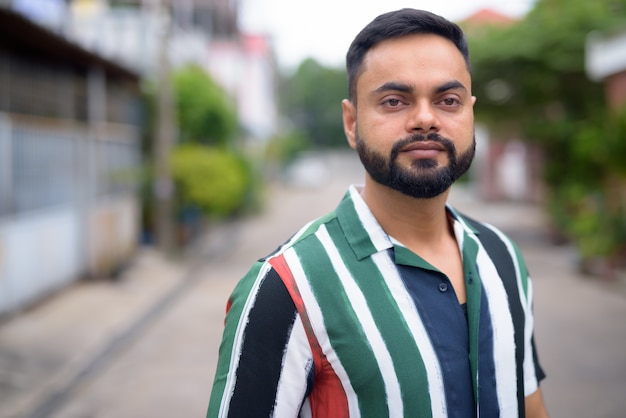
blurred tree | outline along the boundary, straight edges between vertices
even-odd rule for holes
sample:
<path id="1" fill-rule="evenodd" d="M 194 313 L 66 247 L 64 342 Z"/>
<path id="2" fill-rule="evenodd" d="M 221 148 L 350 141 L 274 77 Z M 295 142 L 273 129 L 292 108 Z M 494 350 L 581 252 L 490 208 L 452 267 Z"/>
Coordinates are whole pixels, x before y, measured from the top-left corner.
<path id="1" fill-rule="evenodd" d="M 492 127 L 522 131 L 537 139 L 542 136 L 553 137 L 552 133 L 545 130 L 546 125 L 583 119 L 594 109 L 605 107 L 602 85 L 588 80 L 585 71 L 585 45 L 588 34 L 596 30 L 606 30 L 618 24 L 623 24 L 626 17 L 626 0 L 599 0 L 592 2 L 577 2 L 569 0 L 539 0 L 536 6 L 519 24 L 504 28 L 493 27 L 470 39 L 472 55 L 474 90 L 480 100 L 476 116 L 489 122 Z"/>
<path id="2" fill-rule="evenodd" d="M 310 149 L 311 147 L 311 143 L 308 137 L 300 131 L 291 131 L 288 133 L 273 137 L 268 142 L 265 148 L 265 154 L 264 156 L 268 163 L 280 166 L 286 166 L 292 162 L 302 153 Z"/>
<path id="3" fill-rule="evenodd" d="M 344 134 L 341 113 L 341 100 L 347 96 L 347 87 L 345 70 L 336 69 L 325 67 L 313 59 L 307 59 L 300 65 L 295 73 L 285 81 L 280 96 L 282 114 L 295 126 L 295 130 L 301 132 L 309 137 L 314 147 L 321 148 L 343 146 L 347 144 Z"/>
<path id="4" fill-rule="evenodd" d="M 175 182 L 174 202 L 179 231 L 184 230 L 183 242 L 198 233 L 202 218 L 223 218 L 257 205 L 254 187 L 258 181 L 252 173 L 253 164 L 237 145 L 240 134 L 236 109 L 229 95 L 200 67 L 192 65 L 177 70 L 172 74 L 175 111 L 178 122 L 177 140 L 167 160 Z M 154 130 L 157 121 L 155 111 L 155 97 L 160 86 L 148 83 L 145 87 L 146 109 L 143 149 L 144 155 L 149 156 L 153 145 Z M 153 227 L 154 201 L 150 188 L 154 174 L 154 161 L 147 159 L 144 178 L 143 213 L 145 232 L 149 235 Z"/>
<path id="5" fill-rule="evenodd" d="M 209 147 L 199 144 L 180 144 L 174 151 L 171 158 L 172 172 L 177 184 L 177 193 L 179 197 L 179 207 L 185 209 L 196 207 L 204 214 L 211 217 L 223 217 L 231 215 L 243 207 L 251 180 L 248 164 L 242 157 L 228 151 L 214 147 Z"/>
<path id="6" fill-rule="evenodd" d="M 192 65 L 178 70 L 174 75 L 174 85 L 176 96 L 180 142 L 195 142 L 207 145 L 225 146 L 238 137 L 238 122 L 235 107 L 227 93 L 200 67 Z"/>
<path id="7" fill-rule="evenodd" d="M 620 238 L 610 234 L 623 228 L 623 208 L 610 209 L 616 205 L 608 204 L 607 181 L 616 177 L 624 179 L 622 167 L 626 166 L 626 154 L 623 150 L 626 138 L 617 132 L 607 133 L 606 126 L 619 126 L 619 122 L 626 114 L 610 115 L 606 108 L 603 86 L 588 79 L 585 70 L 585 47 L 587 36 L 593 31 L 600 30 L 605 32 L 622 28 L 626 19 L 626 0 L 596 0 L 592 2 L 581 2 L 568 0 L 539 0 L 533 10 L 518 24 L 504 28 L 492 27 L 470 34 L 470 47 L 472 51 L 473 89 L 478 101 L 476 108 L 476 119 L 484 122 L 501 137 L 515 137 L 520 135 L 538 143 L 546 154 L 545 179 L 549 190 L 548 205 L 555 224 L 576 241 L 583 257 L 610 257 L 618 251 Z M 598 235 L 606 231 L 610 236 L 603 242 L 597 242 Z"/>
<path id="8" fill-rule="evenodd" d="M 177 187 L 177 202 L 180 213 L 188 213 L 190 208 L 198 209 L 204 216 L 214 217 L 223 217 L 231 215 L 244 209 L 247 204 L 253 203 L 251 198 L 253 179 L 251 172 L 252 164 L 235 142 L 240 136 L 237 114 L 234 104 L 226 91 L 213 80 L 207 72 L 197 65 L 190 65 L 176 71 L 174 75 L 179 132 L 179 143 L 175 148 L 171 159 L 173 174 Z"/>

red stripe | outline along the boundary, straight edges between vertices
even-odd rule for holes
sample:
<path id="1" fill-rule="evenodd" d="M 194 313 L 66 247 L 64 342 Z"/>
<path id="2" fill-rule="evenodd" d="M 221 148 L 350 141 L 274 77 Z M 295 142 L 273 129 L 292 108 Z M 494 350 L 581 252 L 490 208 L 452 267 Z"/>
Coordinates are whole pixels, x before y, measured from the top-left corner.
<path id="1" fill-rule="evenodd" d="M 224 320 L 224 327 L 226 324 L 226 317 L 228 314 L 232 306 L 233 302 L 232 298 L 229 298 L 227 302 L 225 312 L 226 314 Z"/>
<path id="2" fill-rule="evenodd" d="M 313 418 L 349 418 L 349 408 L 346 394 L 341 381 L 328 361 L 317 339 L 293 274 L 286 261 L 283 254 L 269 260 L 288 290 L 302 320 L 310 347 L 312 351 L 315 368 L 315 378 L 313 390 L 309 397 Z"/>

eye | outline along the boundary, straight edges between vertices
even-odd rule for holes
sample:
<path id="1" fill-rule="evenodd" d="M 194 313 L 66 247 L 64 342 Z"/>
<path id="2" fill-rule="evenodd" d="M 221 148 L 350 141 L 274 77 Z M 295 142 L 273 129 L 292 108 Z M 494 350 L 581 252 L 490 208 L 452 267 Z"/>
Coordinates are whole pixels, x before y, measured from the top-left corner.
<path id="1" fill-rule="evenodd" d="M 390 98 L 392 99 L 385 100 L 383 103 L 383 105 L 390 107 L 397 107 L 402 104 L 400 100 L 395 98 Z"/>
<path id="2" fill-rule="evenodd" d="M 442 101 L 441 99 L 441 103 L 447 106 L 452 106 L 459 105 L 461 104 L 459 100 L 455 98 L 449 97 L 448 98 L 444 98 Z"/>

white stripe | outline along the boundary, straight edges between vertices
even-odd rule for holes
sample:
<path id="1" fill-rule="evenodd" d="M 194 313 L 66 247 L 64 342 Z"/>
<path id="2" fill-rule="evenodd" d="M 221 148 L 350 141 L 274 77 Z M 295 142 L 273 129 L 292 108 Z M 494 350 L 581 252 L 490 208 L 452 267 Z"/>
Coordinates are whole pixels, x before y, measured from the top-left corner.
<path id="1" fill-rule="evenodd" d="M 539 388 L 539 383 L 537 379 L 532 347 L 532 338 L 534 327 L 534 316 L 532 311 L 533 293 L 532 281 L 529 276 L 528 281 L 528 300 L 529 308 L 525 321 L 525 355 L 523 369 L 524 367 L 524 388 L 525 392 L 524 395 L 527 396 L 535 392 Z"/>
<path id="2" fill-rule="evenodd" d="M 463 256 L 464 258 L 463 250 L 466 228 L 460 221 L 455 219 L 453 223 L 453 228 L 455 236 L 461 257 L 461 261 L 463 264 Z"/>
<path id="3" fill-rule="evenodd" d="M 291 247 L 284 252 L 284 256 L 290 268 L 296 282 L 308 314 L 311 324 L 318 342 L 324 354 L 342 383 L 348 401 L 349 415 L 352 418 L 360 418 L 360 414 L 358 402 L 355 392 L 349 381 L 348 376 L 331 344 L 326 330 L 324 326 L 323 315 L 307 279 L 304 271 L 297 255 Z"/>
<path id="4" fill-rule="evenodd" d="M 274 418 L 293 417 L 298 416 L 299 411 L 307 389 L 307 380 L 308 374 L 313 366 L 313 357 L 304 327 L 298 314 L 293 326 L 285 350 L 281 370 L 281 375 L 277 387 L 276 402 L 273 415 Z"/>
<path id="5" fill-rule="evenodd" d="M 424 363 L 429 387 L 432 414 L 433 418 L 447 418 L 447 411 L 443 375 L 440 364 L 425 327 L 420 317 L 414 302 L 407 290 L 394 262 L 390 257 L 388 252 L 380 252 L 372 255 L 372 259 L 376 264 L 390 291 L 405 319 L 411 333 L 416 343 Z"/>
<path id="6" fill-rule="evenodd" d="M 237 370 L 240 359 L 243 340 L 245 329 L 248 323 L 248 320 L 238 320 L 237 328 L 235 334 L 229 367 L 229 371 L 225 385 L 219 412 L 220 417 L 227 417 L 231 398 L 234 392 L 234 388 L 236 384 L 237 373 L 231 372 Z M 260 270 L 250 291 L 247 298 L 241 314 L 241 318 L 248 318 L 250 311 L 254 305 L 260 285 L 267 273 L 271 268 L 270 263 L 265 263 Z"/>
<path id="7" fill-rule="evenodd" d="M 310 399 L 307 397 L 305 400 L 301 410 L 300 415 L 298 415 L 298 418 L 312 418 L 312 411 L 310 403 Z"/>
<path id="8" fill-rule="evenodd" d="M 359 192 L 355 186 L 351 186 L 349 189 L 350 195 L 353 201 L 353 204 L 364 229 L 366 230 L 372 243 L 378 252 L 391 247 L 392 245 L 388 235 L 382 228 L 367 205 L 362 198 Z"/>
<path id="9" fill-rule="evenodd" d="M 401 390 L 392 359 L 382 336 L 375 322 L 364 295 L 344 263 L 338 250 L 335 246 L 325 226 L 322 226 L 316 235 L 324 247 L 330 259 L 331 263 L 343 286 L 346 295 L 349 299 L 375 356 L 380 371 L 385 384 L 389 414 L 392 417 L 404 416 Z"/>
<path id="10" fill-rule="evenodd" d="M 535 366 L 532 348 L 532 338 L 534 326 L 534 318 L 532 310 L 532 306 L 533 292 L 531 278 L 527 277 L 527 297 L 523 285 L 523 279 L 521 276 L 521 270 L 517 256 L 517 253 L 511 241 L 501 231 L 489 224 L 485 225 L 490 228 L 505 244 L 514 263 L 515 267 L 518 291 L 520 302 L 523 308 L 525 317 L 524 342 L 524 360 L 523 364 L 525 397 L 538 389 L 538 384 L 535 372 Z"/>
<path id="11" fill-rule="evenodd" d="M 493 262 L 476 237 L 471 235 L 467 238 L 475 240 L 479 248 L 476 261 L 482 284 L 487 296 L 493 330 L 494 348 L 493 356 L 495 367 L 495 371 L 497 395 L 501 413 L 501 417 L 517 416 L 517 384 L 515 350 L 514 329 L 507 294 L 502 281 Z"/>
<path id="12" fill-rule="evenodd" d="M 514 264 L 517 285 L 520 302 L 524 310 L 525 314 L 527 314 L 529 309 L 528 301 L 525 298 L 525 294 L 521 274 L 521 270 L 517 256 L 516 251 L 510 239 L 499 230 L 491 225 L 485 223 L 485 226 L 492 230 L 505 245 Z"/>

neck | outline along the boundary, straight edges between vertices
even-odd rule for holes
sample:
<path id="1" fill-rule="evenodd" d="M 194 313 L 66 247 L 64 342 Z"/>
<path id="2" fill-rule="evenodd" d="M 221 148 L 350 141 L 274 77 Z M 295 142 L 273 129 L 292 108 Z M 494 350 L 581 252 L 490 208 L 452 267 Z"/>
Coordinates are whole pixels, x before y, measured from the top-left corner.
<path id="1" fill-rule="evenodd" d="M 403 194 L 397 191 L 381 185 L 366 177 L 365 188 L 360 193 L 381 226 L 388 234 L 416 252 L 424 249 L 429 252 L 444 244 L 453 234 L 448 222 L 445 206 L 449 194 L 449 190 L 436 197 L 428 199 L 417 199 Z"/>

